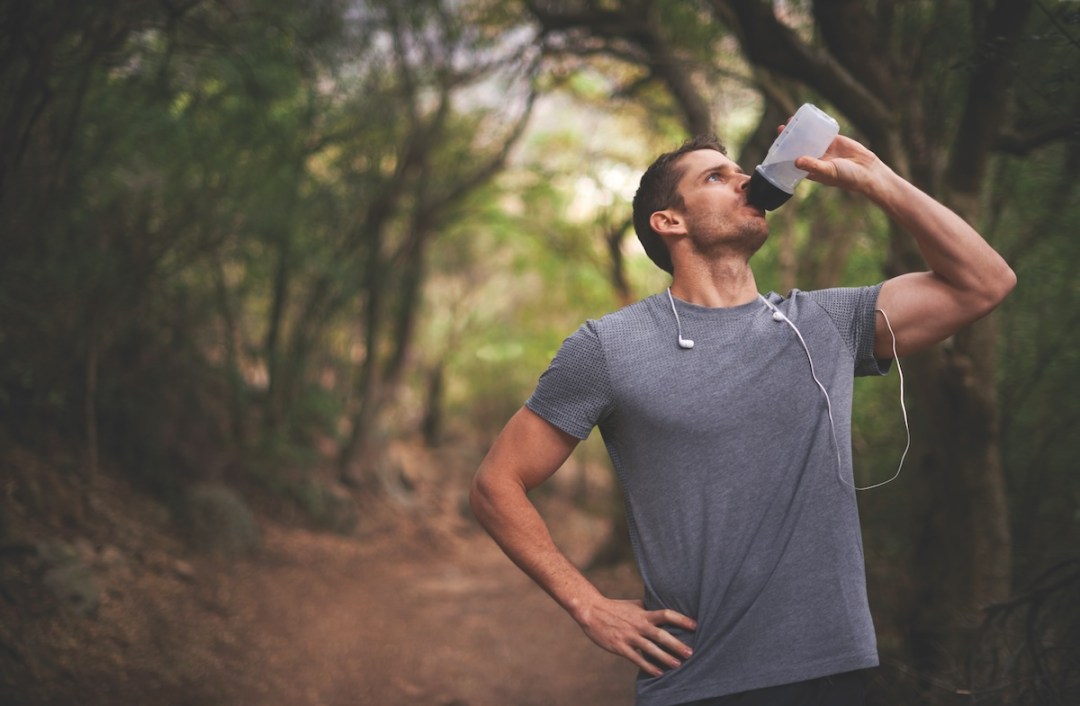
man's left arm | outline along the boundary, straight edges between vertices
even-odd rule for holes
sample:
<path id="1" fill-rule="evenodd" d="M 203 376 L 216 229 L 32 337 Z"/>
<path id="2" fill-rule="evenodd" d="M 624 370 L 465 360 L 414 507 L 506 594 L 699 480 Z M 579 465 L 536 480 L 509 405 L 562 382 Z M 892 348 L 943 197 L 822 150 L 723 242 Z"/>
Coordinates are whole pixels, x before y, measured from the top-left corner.
<path id="1" fill-rule="evenodd" d="M 1002 257 L 967 223 L 954 212 L 902 178 L 858 142 L 839 135 L 821 160 L 801 156 L 795 163 L 810 173 L 809 179 L 864 194 L 913 237 L 931 271 L 900 275 L 885 282 L 879 295 L 878 308 L 885 312 L 896 338 L 896 350 L 899 355 L 914 353 L 942 340 L 992 311 L 1015 286 L 1016 276 Z M 878 316 L 875 355 L 881 358 L 893 357 L 892 338 L 883 318 Z"/>

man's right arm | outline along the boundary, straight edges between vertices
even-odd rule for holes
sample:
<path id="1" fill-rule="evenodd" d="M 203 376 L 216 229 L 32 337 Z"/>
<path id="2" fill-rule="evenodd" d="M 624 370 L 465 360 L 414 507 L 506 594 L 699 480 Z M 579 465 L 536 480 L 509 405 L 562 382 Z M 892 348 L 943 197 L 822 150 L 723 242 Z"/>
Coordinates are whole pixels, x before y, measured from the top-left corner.
<path id="1" fill-rule="evenodd" d="M 670 610 L 646 611 L 640 601 L 611 600 L 605 597 L 556 546 L 545 523 L 527 496 L 528 492 L 545 481 L 559 469 L 577 445 L 578 439 L 557 428 L 527 408 L 522 408 L 509 421 L 482 462 L 472 485 L 471 504 L 477 519 L 510 558 L 573 617 L 589 637 L 600 646 L 629 660 L 650 675 L 659 676 L 665 668 L 674 668 L 691 655 L 690 648 L 660 626 L 674 625 L 690 631 L 696 627 L 692 619 Z"/>

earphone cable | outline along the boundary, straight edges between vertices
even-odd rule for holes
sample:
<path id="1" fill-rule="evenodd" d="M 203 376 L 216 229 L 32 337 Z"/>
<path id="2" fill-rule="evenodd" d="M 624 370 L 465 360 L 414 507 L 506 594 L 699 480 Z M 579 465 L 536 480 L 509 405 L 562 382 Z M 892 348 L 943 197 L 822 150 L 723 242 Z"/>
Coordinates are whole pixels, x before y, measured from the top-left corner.
<path id="1" fill-rule="evenodd" d="M 886 480 L 867 486 L 851 486 L 860 491 L 874 489 L 887 484 L 899 477 L 911 444 L 911 434 L 904 394 L 904 376 L 897 350 L 896 337 L 888 317 L 883 309 L 876 309 L 883 317 L 891 337 L 893 360 L 895 361 L 899 377 L 899 397 L 906 436 L 906 443 L 896 470 L 893 476 Z"/>

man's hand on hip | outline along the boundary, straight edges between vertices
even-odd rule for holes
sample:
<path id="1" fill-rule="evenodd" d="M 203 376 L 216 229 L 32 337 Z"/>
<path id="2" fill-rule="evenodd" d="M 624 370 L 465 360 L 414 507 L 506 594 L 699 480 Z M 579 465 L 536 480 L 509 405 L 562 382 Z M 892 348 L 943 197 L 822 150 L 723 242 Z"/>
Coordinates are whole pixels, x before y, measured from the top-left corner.
<path id="1" fill-rule="evenodd" d="M 660 676 L 664 670 L 679 667 L 692 653 L 692 649 L 661 626 L 668 625 L 692 631 L 697 628 L 694 620 L 673 610 L 646 611 L 641 600 L 617 600 L 604 598 L 582 611 L 579 622 L 583 630 L 592 640 L 605 649 L 627 659 L 651 676 Z"/>

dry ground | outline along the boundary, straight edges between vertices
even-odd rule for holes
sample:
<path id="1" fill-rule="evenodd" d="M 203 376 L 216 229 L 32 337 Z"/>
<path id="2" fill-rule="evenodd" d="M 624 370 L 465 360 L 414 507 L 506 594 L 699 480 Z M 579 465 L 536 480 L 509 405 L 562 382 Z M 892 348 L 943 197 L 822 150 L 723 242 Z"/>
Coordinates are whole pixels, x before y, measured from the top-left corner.
<path id="1" fill-rule="evenodd" d="M 632 703 L 634 667 L 594 646 L 568 617 L 511 564 L 460 509 L 460 494 L 415 499 L 407 506 L 385 499 L 364 510 L 360 531 L 353 537 L 320 532 L 260 516 L 265 541 L 256 555 L 238 560 L 204 555 L 179 542 L 165 512 L 115 479 L 97 478 L 90 485 L 63 475 L 44 482 L 39 472 L 32 488 L 28 476 L 16 474 L 5 488 L 10 537 L 0 561 L 0 704 L 102 704 L 316 706 L 431 704 L 437 706 L 611 705 Z M 102 602 L 90 616 L 65 607 L 42 586 L 40 565 L 17 535 L 33 525 L 31 511 L 36 501 L 73 490 L 83 491 L 80 508 L 35 529 L 39 533 L 51 531 L 78 547 L 99 578 Z M 554 496 L 545 501 L 573 558 L 583 561 L 605 532 L 602 524 Z M 631 571 L 622 568 L 595 576 L 605 590 L 635 598 L 640 590 Z"/>

